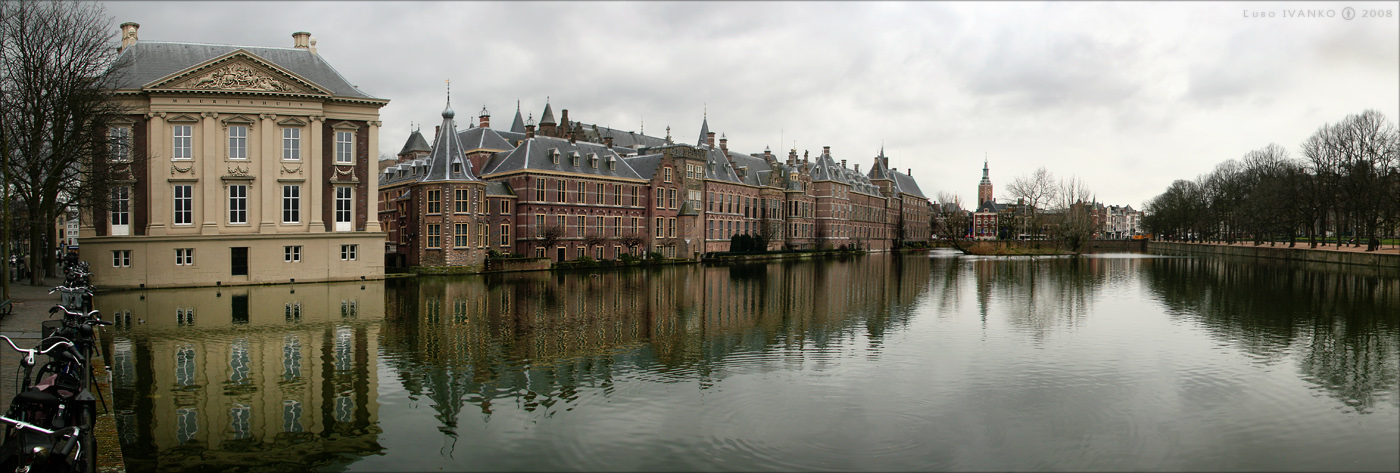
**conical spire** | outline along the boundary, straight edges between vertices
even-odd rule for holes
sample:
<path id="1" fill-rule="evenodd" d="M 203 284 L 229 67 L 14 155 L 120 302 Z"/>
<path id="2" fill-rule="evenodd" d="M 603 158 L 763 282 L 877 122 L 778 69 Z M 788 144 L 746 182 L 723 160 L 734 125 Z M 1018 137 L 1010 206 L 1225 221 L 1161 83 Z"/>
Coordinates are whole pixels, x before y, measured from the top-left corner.
<path id="1" fill-rule="evenodd" d="M 547 102 L 539 122 L 540 125 L 552 125 L 557 124 L 554 117 L 551 106 L 549 103 L 547 97 Z"/>
<path id="2" fill-rule="evenodd" d="M 519 100 L 517 100 L 517 109 L 510 131 L 516 133 L 524 134 L 526 132 L 524 120 L 522 116 L 520 104 Z"/>
<path id="3" fill-rule="evenodd" d="M 450 92 L 448 102 L 442 114 L 443 120 L 429 156 L 429 166 L 428 175 L 424 177 L 423 181 L 452 180 L 477 180 L 470 168 L 461 165 L 466 162 L 454 118 L 455 114 L 450 105 Z"/>
<path id="4" fill-rule="evenodd" d="M 697 146 L 703 146 L 707 144 L 707 139 L 709 132 L 707 117 L 702 120 L 702 125 L 697 142 Z"/>

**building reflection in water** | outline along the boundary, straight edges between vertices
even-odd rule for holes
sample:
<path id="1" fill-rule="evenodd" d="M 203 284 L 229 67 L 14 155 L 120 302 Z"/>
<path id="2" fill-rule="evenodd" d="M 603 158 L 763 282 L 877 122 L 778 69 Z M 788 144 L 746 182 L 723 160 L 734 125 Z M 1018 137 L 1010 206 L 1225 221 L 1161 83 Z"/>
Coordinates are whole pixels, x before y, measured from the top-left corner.
<path id="1" fill-rule="evenodd" d="M 846 260 L 721 266 L 685 265 L 573 274 L 536 272 L 464 277 L 427 277 L 387 282 L 384 360 L 411 396 L 431 398 L 441 432 L 453 435 L 465 406 L 470 405 L 485 419 L 502 406 L 547 413 L 570 409 L 582 389 L 612 390 L 617 376 L 643 376 L 656 383 L 698 379 L 702 388 L 721 370 L 726 357 L 739 353 L 776 354 L 785 364 L 811 357 L 812 369 L 821 369 L 820 348 L 860 338 L 876 356 L 885 333 L 907 323 L 915 300 L 928 289 L 929 258 L 874 255 Z"/>
<path id="2" fill-rule="evenodd" d="M 111 354 L 113 392 L 119 432 L 127 467 L 134 470 L 188 471 L 200 468 L 333 469 L 379 450 L 377 353 L 384 307 L 383 284 L 338 283 L 133 291 L 98 295 L 95 306 L 117 323 L 103 350 Z"/>

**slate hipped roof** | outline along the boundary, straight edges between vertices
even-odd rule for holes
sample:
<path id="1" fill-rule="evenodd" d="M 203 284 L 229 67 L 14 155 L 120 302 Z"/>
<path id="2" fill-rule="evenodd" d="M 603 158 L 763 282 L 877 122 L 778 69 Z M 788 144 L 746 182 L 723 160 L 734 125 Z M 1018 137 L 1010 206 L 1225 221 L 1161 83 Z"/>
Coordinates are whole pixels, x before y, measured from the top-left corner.
<path id="1" fill-rule="evenodd" d="M 431 151 L 431 147 L 426 140 L 418 130 L 414 130 L 406 142 L 399 154 L 401 155 L 417 151 Z"/>
<path id="2" fill-rule="evenodd" d="M 117 59 L 129 58 L 131 63 L 116 80 L 114 89 L 141 89 L 155 81 L 202 63 L 239 50 L 243 50 L 269 63 L 293 73 L 331 92 L 333 96 L 364 99 L 383 100 L 362 92 L 352 85 L 320 55 L 301 48 L 282 48 L 171 42 L 140 41 L 122 50 Z"/>
<path id="3" fill-rule="evenodd" d="M 537 136 L 524 140 L 518 148 L 497 153 L 489 160 L 482 175 L 489 175 L 522 170 L 546 170 L 560 172 L 643 180 L 644 178 L 631 168 L 621 156 L 613 150 L 601 144 L 578 141 L 571 143 L 567 140 L 549 137 Z M 578 157 L 578 164 L 574 165 L 574 157 Z M 554 155 L 558 153 L 557 164 Z"/>
<path id="4" fill-rule="evenodd" d="M 490 128 L 484 128 L 476 127 L 459 133 L 459 139 L 463 147 L 464 152 L 469 152 L 477 150 L 504 151 L 513 150 L 515 147 L 501 134 Z"/>

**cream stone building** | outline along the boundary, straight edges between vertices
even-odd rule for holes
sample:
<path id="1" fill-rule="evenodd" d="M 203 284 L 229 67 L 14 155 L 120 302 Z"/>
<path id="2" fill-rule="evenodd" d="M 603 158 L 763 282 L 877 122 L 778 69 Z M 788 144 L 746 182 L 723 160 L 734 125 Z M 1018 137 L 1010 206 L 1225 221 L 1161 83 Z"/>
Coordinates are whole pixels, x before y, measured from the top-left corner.
<path id="1" fill-rule="evenodd" d="M 83 219 L 80 231 L 80 256 L 91 264 L 94 284 L 103 288 L 207 286 L 383 278 L 383 234 L 377 217 L 367 218 L 378 205 L 376 188 L 379 111 L 389 101 L 363 93 L 321 58 L 309 33 L 293 33 L 293 48 L 137 41 L 137 23 L 122 23 L 120 58 L 131 62 L 114 87 L 129 113 L 110 128 L 111 155 L 95 164 L 118 178 L 108 202 L 100 202 Z"/>

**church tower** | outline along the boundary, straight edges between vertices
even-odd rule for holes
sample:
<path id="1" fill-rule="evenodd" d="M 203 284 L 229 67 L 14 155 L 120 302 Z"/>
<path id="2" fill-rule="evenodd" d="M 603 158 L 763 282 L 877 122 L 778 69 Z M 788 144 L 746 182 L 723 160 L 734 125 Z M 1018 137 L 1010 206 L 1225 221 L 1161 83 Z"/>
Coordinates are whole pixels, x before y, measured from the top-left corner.
<path id="1" fill-rule="evenodd" d="M 977 205 L 979 206 L 993 199 L 993 187 L 989 177 L 989 171 L 987 162 L 984 158 L 984 164 L 983 175 L 978 187 L 978 200 Z"/>

